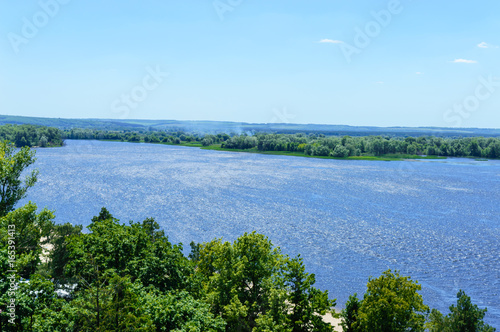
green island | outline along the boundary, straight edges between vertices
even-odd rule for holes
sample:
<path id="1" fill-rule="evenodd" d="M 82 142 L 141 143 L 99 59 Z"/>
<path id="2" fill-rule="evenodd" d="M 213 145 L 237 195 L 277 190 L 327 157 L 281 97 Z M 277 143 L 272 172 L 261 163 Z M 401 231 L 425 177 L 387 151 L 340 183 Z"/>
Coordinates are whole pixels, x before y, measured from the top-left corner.
<path id="1" fill-rule="evenodd" d="M 242 134 L 227 133 L 209 134 L 190 133 L 182 131 L 116 131 L 85 129 L 63 130 L 62 137 L 66 139 L 90 139 L 142 143 L 150 143 L 197 147 L 211 150 L 268 154 L 320 158 L 363 160 L 378 160 L 437 159 L 449 157 L 464 157 L 480 159 L 493 159 L 500 158 L 500 139 L 496 137 L 467 137 L 405 136 L 327 136 L 323 134 L 313 133 L 307 134 L 303 133 L 287 134 L 268 133 Z"/>
<path id="2" fill-rule="evenodd" d="M 231 243 L 218 238 L 206 243 L 190 243 L 191 251 L 187 257 L 183 251 L 183 244 L 173 244 L 153 217 L 139 222 L 120 223 L 105 207 L 94 217 L 85 231 L 81 225 L 55 224 L 53 211 L 45 208 L 40 211 L 33 201 L 15 209 L 16 204 L 37 181 L 38 171 L 23 172 L 36 161 L 35 151 L 27 146 L 17 149 L 13 143 L 2 141 L 0 145 L 0 295 L 0 331 L 174 331 L 181 332 L 232 331 L 289 332 L 316 331 L 388 331 L 496 331 L 483 321 L 487 309 L 480 309 L 462 289 L 457 294 L 457 304 L 450 304 L 449 312 L 444 314 L 427 306 L 419 293 L 422 285 L 397 271 L 387 270 L 378 277 L 369 278 L 366 292 L 360 297 L 353 293 L 342 310 L 336 311 L 334 295 L 315 287 L 315 274 L 308 273 L 300 255 L 291 258 L 265 236 L 254 232 L 243 234 Z"/>

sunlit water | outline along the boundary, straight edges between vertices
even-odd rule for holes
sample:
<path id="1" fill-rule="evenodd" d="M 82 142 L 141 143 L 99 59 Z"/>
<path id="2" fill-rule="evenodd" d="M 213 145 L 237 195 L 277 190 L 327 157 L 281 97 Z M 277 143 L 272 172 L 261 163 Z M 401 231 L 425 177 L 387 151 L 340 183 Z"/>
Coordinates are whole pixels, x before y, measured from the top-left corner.
<path id="1" fill-rule="evenodd" d="M 292 256 L 301 253 L 309 272 L 316 273 L 317 287 L 329 290 L 330 296 L 336 299 L 341 308 L 351 293 L 364 294 L 369 276 L 377 277 L 386 269 L 397 269 L 422 283 L 425 304 L 447 313 L 449 305 L 456 303 L 456 294 L 461 288 L 481 307 L 488 307 L 486 322 L 500 328 L 500 161 L 481 162 L 465 159 L 396 162 L 332 160 L 212 151 L 174 146 L 90 141 L 68 141 L 64 148 L 37 149 L 39 180 L 26 199 L 56 211 L 56 221 L 87 225 L 103 206 L 123 222 L 154 217 L 165 230 L 173 243 L 183 242 L 185 249 L 191 241 L 201 242 L 220 237 L 232 241 L 245 232 L 257 231 L 266 235 L 286 253 Z"/>

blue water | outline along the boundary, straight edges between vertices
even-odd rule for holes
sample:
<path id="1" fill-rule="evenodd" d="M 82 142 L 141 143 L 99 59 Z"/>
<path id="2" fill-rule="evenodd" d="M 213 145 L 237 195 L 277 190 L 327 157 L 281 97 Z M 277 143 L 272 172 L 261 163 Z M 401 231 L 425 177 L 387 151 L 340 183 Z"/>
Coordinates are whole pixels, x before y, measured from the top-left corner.
<path id="1" fill-rule="evenodd" d="M 446 313 L 450 305 L 456 303 L 456 293 L 462 288 L 479 307 L 488 307 L 486 322 L 500 328 L 500 161 L 481 162 L 467 159 L 452 159 L 444 161 L 415 161 L 397 162 L 332 160 L 212 151 L 175 146 L 89 141 L 68 141 L 64 148 L 38 149 L 36 166 L 40 171 L 39 180 L 26 199 L 56 211 L 56 221 L 87 225 L 103 206 L 123 222 L 140 221 L 148 217 L 155 217 L 174 243 L 182 242 L 186 248 L 191 241 L 201 242 L 220 237 L 232 241 L 245 232 L 256 231 L 266 235 L 286 253 L 292 256 L 301 253 L 309 272 L 316 273 L 317 287 L 328 290 L 341 308 L 351 293 L 364 294 L 369 276 L 377 277 L 386 269 L 396 269 L 420 282 L 425 303 Z"/>

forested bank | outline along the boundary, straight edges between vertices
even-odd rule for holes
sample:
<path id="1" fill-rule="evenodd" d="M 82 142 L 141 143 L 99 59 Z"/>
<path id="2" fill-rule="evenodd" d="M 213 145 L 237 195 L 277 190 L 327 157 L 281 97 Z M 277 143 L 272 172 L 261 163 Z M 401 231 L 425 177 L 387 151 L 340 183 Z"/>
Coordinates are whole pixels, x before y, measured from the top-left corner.
<path id="1" fill-rule="evenodd" d="M 73 139 L 93 139 L 132 142 L 158 143 L 187 145 L 218 149 L 243 150 L 257 152 L 282 152 L 297 155 L 344 158 L 351 157 L 374 156 L 372 157 L 391 156 L 399 157 L 424 155 L 428 156 L 490 158 L 500 158 L 500 139 L 493 137 L 486 138 L 482 137 L 453 137 L 447 138 L 430 136 L 408 137 L 373 136 L 327 136 L 320 134 L 277 134 L 257 133 L 253 135 L 241 134 L 243 135 L 221 133 L 216 135 L 202 135 L 180 131 L 113 132 L 109 131 L 72 129 L 64 132 L 62 138 Z"/>
<path id="2" fill-rule="evenodd" d="M 56 128 L 50 127 L 30 125 L 13 125 L 8 124 L 0 126 L 0 140 L 6 140 L 14 143 L 16 147 L 32 147 L 36 146 L 45 147 L 53 147 L 62 146 L 63 142 L 62 135 L 62 131 Z"/>
<path id="3" fill-rule="evenodd" d="M 54 225 L 54 213 L 46 209 L 39 211 L 33 202 L 14 209 L 15 205 L 37 181 L 37 171 L 31 171 L 24 180 L 20 177 L 22 170 L 35 163 L 35 152 L 26 147 L 16 152 L 13 146 L 3 142 L 0 151 L 0 173 L 6 190 L 2 192 L 0 216 L 0 331 L 119 331 L 128 330 L 151 331 L 332 331 L 332 327 L 320 317 L 337 305 L 333 295 L 315 288 L 315 276 L 308 273 L 300 256 L 290 258 L 262 234 L 245 233 L 233 242 L 216 239 L 206 243 L 191 243 L 191 253 L 185 257 L 182 244 L 172 244 L 153 218 L 137 222 L 121 223 L 104 207 L 84 232 L 82 226 L 68 224 Z M 359 298 L 353 294 L 341 315 L 346 331 L 495 331 L 483 322 L 486 310 L 478 308 L 464 292 L 457 293 L 457 301 L 445 315 L 428 308 L 419 293 L 421 286 L 415 281 L 396 272 L 386 271 L 379 277 L 369 279 L 366 293 Z"/>
<path id="4" fill-rule="evenodd" d="M 234 136 L 222 143 L 221 148 L 238 149 L 250 149 L 255 148 L 259 151 L 278 151 L 301 152 L 306 155 L 315 156 L 347 157 L 356 156 L 409 155 L 424 155 L 457 157 L 500 158 L 500 138 L 453 138 L 427 137 L 423 136 L 406 138 L 373 136 L 359 137 L 330 137 L 298 134 L 292 135 L 273 135 L 263 134 L 253 136 Z"/>

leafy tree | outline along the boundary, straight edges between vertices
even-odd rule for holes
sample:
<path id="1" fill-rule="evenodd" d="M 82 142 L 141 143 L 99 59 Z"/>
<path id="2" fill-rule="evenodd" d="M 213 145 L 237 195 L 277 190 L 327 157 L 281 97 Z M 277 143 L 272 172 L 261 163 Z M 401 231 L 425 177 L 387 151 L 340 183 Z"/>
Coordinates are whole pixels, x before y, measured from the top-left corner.
<path id="1" fill-rule="evenodd" d="M 42 245 L 47 242 L 46 239 L 49 235 L 53 227 L 54 214 L 45 208 L 37 215 L 37 206 L 30 202 L 24 206 L 9 213 L 4 217 L 0 219 L 0 227 L 3 233 L 7 230 L 9 225 L 15 229 L 16 269 L 21 277 L 27 278 L 36 271 L 37 267 L 40 262 L 40 256 L 43 250 Z"/>
<path id="2" fill-rule="evenodd" d="M 477 139 L 473 139 L 469 144 L 469 147 L 470 155 L 476 157 L 481 157 L 481 148 L 478 143 Z"/>
<path id="3" fill-rule="evenodd" d="M 424 331 L 425 315 L 429 310 L 427 306 L 423 304 L 422 296 L 416 292 L 421 290 L 421 285 L 407 277 L 401 277 L 397 271 L 393 274 L 390 270 L 386 270 L 379 278 L 375 279 L 370 278 L 367 289 L 358 312 L 358 319 L 355 326 L 358 331 L 381 331 L 388 332 L 409 331 Z"/>
<path id="4" fill-rule="evenodd" d="M 80 225 L 73 226 L 71 223 L 66 223 L 62 225 L 55 225 L 50 236 L 50 243 L 54 246 L 50 254 L 49 266 L 52 273 L 52 277 L 61 282 L 65 282 L 64 268 L 68 264 L 69 260 L 69 252 L 67 246 L 69 240 L 71 236 L 76 236 L 80 235 L 82 230 L 82 226 Z"/>
<path id="5" fill-rule="evenodd" d="M 353 294 L 355 295 L 350 295 L 345 307 L 342 311 L 341 314 L 342 321 L 341 324 L 344 332 L 355 332 L 356 330 L 355 326 L 358 319 L 358 312 L 361 305 L 361 301 L 357 298 L 357 294 Z"/>
<path id="6" fill-rule="evenodd" d="M 372 149 L 375 155 L 378 156 L 384 153 L 384 144 L 382 140 L 383 139 L 378 138 L 372 141 Z"/>
<path id="7" fill-rule="evenodd" d="M 81 312 L 80 308 L 76 306 L 72 306 L 73 302 L 58 298 L 54 298 L 49 306 L 42 308 L 35 313 L 33 317 L 33 331 L 40 332 L 48 331 L 59 332 L 68 332 L 85 331 L 81 326 L 77 325 L 76 321 Z"/>
<path id="8" fill-rule="evenodd" d="M 427 326 L 430 332 L 493 332 L 497 330 L 482 321 L 488 309 L 479 309 L 476 304 L 472 304 L 470 297 L 461 290 L 457 294 L 457 305 L 450 305 L 450 312 L 447 316 L 443 316 L 438 310 L 434 309 L 431 312 Z"/>
<path id="9" fill-rule="evenodd" d="M 39 145 L 42 147 L 46 147 L 48 143 L 48 141 L 47 137 L 44 135 L 43 134 L 39 141 Z"/>
<path id="10" fill-rule="evenodd" d="M 185 291 L 164 293 L 150 292 L 144 296 L 144 300 L 146 309 L 150 314 L 154 325 L 157 331 L 166 331 L 215 332 L 220 332 L 225 331 L 225 321 L 219 316 L 214 316 L 211 312 L 208 304 L 195 299 L 192 295 Z"/>
<path id="11" fill-rule="evenodd" d="M 16 153 L 14 153 L 16 147 L 6 141 L 1 141 L 0 146 L 0 217 L 5 216 L 8 212 L 12 211 L 15 205 L 18 201 L 26 196 L 27 190 L 35 184 L 37 180 L 38 170 L 33 170 L 24 178 L 24 185 L 20 177 L 24 170 L 35 162 L 35 151 L 30 149 L 27 147 L 22 148 Z"/>
<path id="12" fill-rule="evenodd" d="M 327 146 L 322 145 L 320 146 L 318 146 L 313 149 L 313 155 L 322 156 L 328 156 L 330 152 L 330 151 Z"/>
<path id="13" fill-rule="evenodd" d="M 203 244 L 199 254 L 198 271 L 204 277 L 204 289 L 208 303 L 211 305 L 212 312 L 217 315 L 221 315 L 228 323 L 228 331 L 240 329 L 244 331 L 250 331 L 255 325 L 255 320 L 259 313 L 266 311 L 266 296 L 270 285 L 264 281 L 271 277 L 282 257 L 278 249 L 273 249 L 270 241 L 263 236 L 254 232 L 250 234 L 246 233 L 235 241 L 233 245 L 227 242 L 223 243 L 220 239 Z"/>
<path id="14" fill-rule="evenodd" d="M 350 152 L 349 151 L 347 148 L 341 145 L 337 145 L 332 153 L 333 156 L 336 157 L 344 157 L 342 158 L 348 157 Z"/>
<path id="15" fill-rule="evenodd" d="M 432 309 L 429 315 L 429 321 L 425 325 L 429 332 L 446 332 L 446 326 L 445 317 L 436 309 Z"/>
<path id="16" fill-rule="evenodd" d="M 265 312 L 267 308 L 266 299 L 270 284 L 265 281 L 271 277 L 276 270 L 282 260 L 282 256 L 279 250 L 272 247 L 272 243 L 264 236 L 254 232 L 250 234 L 246 233 L 235 241 L 233 245 L 219 240 L 215 240 L 203 245 L 199 255 L 198 270 L 205 279 L 204 289 L 214 314 L 221 315 L 228 323 L 228 331 L 238 330 L 249 331 L 255 326 L 255 321 L 259 313 Z"/>
<path id="17" fill-rule="evenodd" d="M 91 217 L 93 218 L 90 220 L 94 223 L 101 221 L 113 219 L 113 217 L 109 211 L 104 207 L 102 207 L 100 211 L 98 216 Z"/>
<path id="18" fill-rule="evenodd" d="M 150 136 L 149 139 L 150 137 L 149 141 L 152 143 L 159 143 L 160 141 L 160 140 L 157 136 L 153 134 L 153 135 Z"/>
<path id="19" fill-rule="evenodd" d="M 414 155 L 417 154 L 418 148 L 417 150 L 417 146 L 413 143 L 409 145 L 408 145 L 407 149 L 407 153 L 410 155 Z"/>
<path id="20" fill-rule="evenodd" d="M 201 246 L 197 263 L 197 272 L 202 275 L 202 283 L 206 301 L 210 304 L 212 313 L 216 315 L 221 315 L 227 323 L 226 331 L 332 331 L 331 325 L 323 322 L 321 316 L 325 314 L 336 301 L 328 300 L 328 293 L 320 291 L 313 287 L 315 280 L 314 275 L 306 273 L 301 257 L 290 260 L 282 254 L 279 248 L 274 248 L 269 239 L 262 235 L 254 232 L 240 237 L 232 244 L 219 240 L 214 240 Z"/>
<path id="21" fill-rule="evenodd" d="M 321 316 L 326 314 L 335 304 L 335 300 L 329 300 L 327 291 L 322 292 L 313 287 L 315 280 L 315 275 L 306 273 L 302 258 L 298 257 L 287 261 L 286 271 L 284 273 L 285 284 L 289 287 L 289 296 L 288 301 L 291 305 L 291 312 L 289 315 L 293 332 L 318 331 L 332 331 L 332 325 L 323 321 Z"/>
<path id="22" fill-rule="evenodd" d="M 118 220 L 112 217 L 104 207 L 98 217 L 93 218 L 91 224 L 87 227 L 92 233 L 68 237 L 67 249 L 69 254 L 69 261 L 65 268 L 67 277 L 75 277 L 86 274 L 93 273 L 93 268 L 89 261 L 89 254 L 93 257 L 102 270 L 114 269 L 121 277 L 130 276 L 134 282 L 138 278 L 145 286 L 152 285 L 163 291 L 185 287 L 191 272 L 190 264 L 183 254 L 181 245 L 172 245 L 162 231 L 158 231 L 159 225 L 152 219 L 145 220 L 142 224 L 132 222 L 128 225 L 120 224 Z"/>
<path id="23" fill-rule="evenodd" d="M 6 308 L 6 304 L 13 298 L 15 299 L 15 319 L 13 324 L 8 321 L 10 318 L 7 312 L 0 314 L 0 325 L 1 331 L 32 331 L 37 317 L 42 311 L 46 311 L 52 304 L 56 297 L 54 290 L 54 285 L 48 280 L 37 274 L 33 274 L 29 280 L 17 277 L 15 280 L 17 287 L 14 298 L 9 292 L 3 292 L 0 296 L 0 301 L 2 308 Z"/>
<path id="24" fill-rule="evenodd" d="M 142 300 L 144 294 L 142 285 L 138 282 L 132 283 L 129 277 L 121 277 L 112 270 L 101 272 L 94 260 L 94 275 L 87 280 L 83 278 L 81 280 L 84 286 L 76 295 L 75 299 L 70 303 L 72 307 L 79 308 L 74 318 L 75 325 L 85 331 L 122 331 L 126 330 L 141 331 L 155 331 L 150 315 L 147 314 L 145 306 Z"/>

